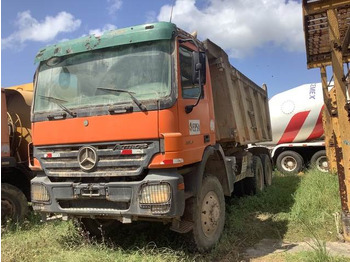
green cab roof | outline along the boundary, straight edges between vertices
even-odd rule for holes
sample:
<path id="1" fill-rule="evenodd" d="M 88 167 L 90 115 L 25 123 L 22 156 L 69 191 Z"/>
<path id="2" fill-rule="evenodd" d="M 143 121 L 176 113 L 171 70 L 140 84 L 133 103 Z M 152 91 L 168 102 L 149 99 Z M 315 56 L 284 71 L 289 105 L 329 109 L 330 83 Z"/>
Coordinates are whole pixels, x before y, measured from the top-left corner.
<path id="1" fill-rule="evenodd" d="M 172 39 L 175 35 L 176 31 L 176 25 L 168 22 L 158 22 L 160 23 L 155 23 L 135 26 L 126 28 L 108 31 L 103 34 L 104 35 L 98 36 L 92 35 L 51 45 L 39 50 L 35 58 L 35 63 L 47 60 L 52 57 L 57 57 L 79 53 L 115 46 L 125 45 L 127 44 L 144 42 L 148 41 Z"/>

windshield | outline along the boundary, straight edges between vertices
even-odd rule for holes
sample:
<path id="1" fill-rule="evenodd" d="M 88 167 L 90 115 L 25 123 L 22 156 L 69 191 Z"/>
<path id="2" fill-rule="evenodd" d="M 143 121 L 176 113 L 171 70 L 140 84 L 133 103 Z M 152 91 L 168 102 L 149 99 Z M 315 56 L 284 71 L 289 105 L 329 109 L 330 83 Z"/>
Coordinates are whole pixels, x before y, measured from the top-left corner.
<path id="1" fill-rule="evenodd" d="M 62 110 L 62 106 L 69 110 L 94 106 L 101 106 L 122 103 L 129 103 L 134 106 L 135 99 L 141 103 L 146 100 L 157 100 L 169 96 L 171 91 L 171 45 L 170 41 L 157 41 L 138 44 L 121 46 L 108 49 L 97 50 L 64 57 L 54 57 L 40 65 L 37 81 L 34 108 L 34 113 L 48 112 Z"/>

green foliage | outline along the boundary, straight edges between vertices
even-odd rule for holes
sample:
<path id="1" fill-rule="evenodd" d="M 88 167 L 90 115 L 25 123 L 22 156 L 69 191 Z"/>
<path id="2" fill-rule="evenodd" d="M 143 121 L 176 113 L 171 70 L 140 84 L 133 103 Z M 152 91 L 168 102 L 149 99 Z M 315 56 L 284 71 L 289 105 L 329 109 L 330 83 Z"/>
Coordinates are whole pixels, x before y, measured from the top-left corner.
<path id="1" fill-rule="evenodd" d="M 210 253 L 204 254 L 191 253 L 191 247 L 187 246 L 186 235 L 179 235 L 169 230 L 167 225 L 156 223 L 143 223 L 137 222 L 130 225 L 123 225 L 100 241 L 90 238 L 71 221 L 67 222 L 57 221 L 41 224 L 38 216 L 33 216 L 23 224 L 10 223 L 2 228 L 2 236 L 1 249 L 2 261 L 152 261 L 238 261 L 245 260 L 241 253 L 245 248 L 253 246 L 263 239 L 269 238 L 290 241 L 303 241 L 313 239 L 316 244 L 311 244 L 314 250 L 286 256 L 286 261 L 320 261 L 343 262 L 342 258 L 331 258 L 324 246 L 324 240 L 336 240 L 336 233 L 333 213 L 340 210 L 340 201 L 336 176 L 315 171 L 311 171 L 301 176 L 284 176 L 276 173 L 273 178 L 273 185 L 256 196 L 232 197 L 226 199 L 227 203 L 226 207 L 227 213 L 224 233 L 219 243 Z"/>

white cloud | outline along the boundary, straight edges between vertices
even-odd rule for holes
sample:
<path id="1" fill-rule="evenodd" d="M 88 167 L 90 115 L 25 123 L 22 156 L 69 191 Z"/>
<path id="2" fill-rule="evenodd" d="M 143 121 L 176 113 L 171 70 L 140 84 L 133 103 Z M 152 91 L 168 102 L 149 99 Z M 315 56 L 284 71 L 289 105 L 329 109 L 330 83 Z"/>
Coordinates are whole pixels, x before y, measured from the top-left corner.
<path id="1" fill-rule="evenodd" d="M 54 17 L 50 16 L 46 16 L 43 21 L 39 21 L 32 17 L 30 11 L 29 10 L 22 12 L 18 13 L 17 17 L 17 21 L 15 23 L 17 30 L 9 36 L 2 39 L 2 48 L 14 48 L 22 46 L 26 41 L 48 42 L 52 40 L 60 33 L 65 33 L 74 31 L 80 27 L 81 23 L 80 19 L 75 19 L 74 16 L 69 13 L 65 12 L 60 12 Z"/>
<path id="2" fill-rule="evenodd" d="M 208 38 L 218 44 L 227 51 L 231 57 L 243 57 L 252 53 L 256 49 L 266 44 L 279 46 L 289 51 L 304 51 L 304 39 L 302 23 L 302 13 L 301 4 L 296 1 L 274 0 L 207 0 L 203 8 L 197 8 L 196 3 L 200 0 L 177 0 L 174 7 L 172 21 L 185 30 L 189 32 L 197 30 L 198 34 L 201 39 Z M 166 5 L 161 8 L 157 18 L 160 21 L 169 21 L 172 6 Z"/>
<path id="3" fill-rule="evenodd" d="M 157 19 L 157 15 L 155 11 L 148 11 L 146 14 L 146 19 L 145 23 L 152 23 L 156 21 Z"/>
<path id="4" fill-rule="evenodd" d="M 122 6 L 122 0 L 108 0 L 106 1 L 110 4 L 109 5 L 107 9 L 110 15 L 114 15 Z"/>
<path id="5" fill-rule="evenodd" d="M 89 35 L 93 35 L 98 36 L 102 35 L 105 31 L 113 30 L 117 28 L 115 25 L 111 24 L 107 24 L 102 27 L 104 28 L 101 28 L 93 29 L 89 31 Z"/>

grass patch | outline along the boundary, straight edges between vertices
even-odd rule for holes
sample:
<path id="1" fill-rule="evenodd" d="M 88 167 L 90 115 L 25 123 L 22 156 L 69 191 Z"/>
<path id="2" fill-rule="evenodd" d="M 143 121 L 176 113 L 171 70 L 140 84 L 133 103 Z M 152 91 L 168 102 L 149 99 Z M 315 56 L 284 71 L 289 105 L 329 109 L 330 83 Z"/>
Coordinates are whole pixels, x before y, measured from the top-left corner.
<path id="1" fill-rule="evenodd" d="M 319 252 L 315 251 L 304 251 L 298 253 L 285 255 L 285 261 L 288 262 L 301 262 L 299 261 L 308 262 L 348 262 L 349 258 L 335 256 L 331 256 L 328 254 L 320 254 Z"/>
<path id="2" fill-rule="evenodd" d="M 243 259 L 241 252 L 247 247 L 253 246 L 263 239 L 268 238 L 292 241 L 302 241 L 313 238 L 324 240 L 336 240 L 336 233 L 333 213 L 340 210 L 340 203 L 337 180 L 336 176 L 315 171 L 311 171 L 301 176 L 284 176 L 276 173 L 273 178 L 273 184 L 263 192 L 255 196 L 235 197 L 228 198 L 226 208 L 227 212 L 224 233 L 219 243 L 210 253 L 204 254 L 191 253 L 183 235 L 179 235 L 169 230 L 168 226 L 156 223 L 134 223 L 130 225 L 124 225 L 109 238 L 102 242 L 91 241 L 74 226 L 72 221 L 67 222 L 57 221 L 44 224 L 40 224 L 37 216 L 32 217 L 29 221 L 21 225 L 11 224 L 2 229 L 2 236 L 1 249 L 2 261 L 137 261 L 219 261 L 239 261 Z M 316 248 L 314 252 L 304 252 L 286 256 L 286 261 L 319 261 L 317 260 L 303 260 L 315 256 L 320 256 Z M 344 260 L 324 260 L 328 261 L 346 261 Z"/>

